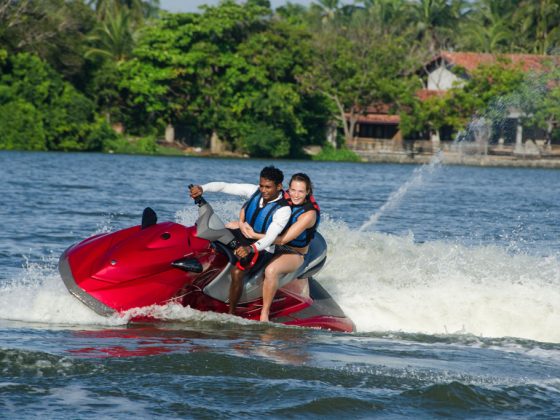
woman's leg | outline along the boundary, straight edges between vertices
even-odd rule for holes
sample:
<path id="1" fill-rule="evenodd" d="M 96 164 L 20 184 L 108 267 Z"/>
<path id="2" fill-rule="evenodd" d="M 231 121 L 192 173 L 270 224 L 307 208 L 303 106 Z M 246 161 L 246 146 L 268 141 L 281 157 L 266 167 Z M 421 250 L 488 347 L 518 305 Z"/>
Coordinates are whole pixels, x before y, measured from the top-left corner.
<path id="1" fill-rule="evenodd" d="M 294 271 L 302 264 L 304 259 L 302 255 L 296 254 L 282 254 L 274 259 L 265 269 L 265 277 L 263 283 L 263 306 L 261 311 L 260 320 L 267 322 L 269 321 L 269 316 L 270 308 L 278 286 L 278 280 L 281 275 L 287 273 Z"/>

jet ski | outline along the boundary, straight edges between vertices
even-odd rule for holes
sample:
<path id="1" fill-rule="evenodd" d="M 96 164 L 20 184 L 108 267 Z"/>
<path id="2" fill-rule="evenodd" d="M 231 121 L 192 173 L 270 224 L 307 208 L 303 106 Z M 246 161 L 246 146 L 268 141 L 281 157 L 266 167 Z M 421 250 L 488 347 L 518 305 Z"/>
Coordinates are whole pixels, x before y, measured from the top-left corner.
<path id="1" fill-rule="evenodd" d="M 96 235 L 71 246 L 61 255 L 58 266 L 62 279 L 70 293 L 100 315 L 111 316 L 133 309 L 156 305 L 177 304 L 203 311 L 227 313 L 231 268 L 239 262 L 232 252 L 237 245 L 236 240 L 205 199 L 201 196 L 195 200 L 199 213 L 195 226 L 188 226 L 168 221 L 157 223 L 157 216 L 151 208 L 145 208 L 140 225 L 113 232 Z M 270 310 L 270 321 L 282 324 L 347 332 L 355 331 L 355 326 L 329 294 L 313 277 L 326 263 L 327 246 L 323 237 L 317 232 L 303 263 L 299 269 L 280 278 L 279 287 Z M 242 295 L 237 307 L 236 315 L 258 321 L 262 304 L 262 285 L 264 268 L 246 276 Z M 132 321 L 141 321 L 146 319 L 133 317 Z"/>

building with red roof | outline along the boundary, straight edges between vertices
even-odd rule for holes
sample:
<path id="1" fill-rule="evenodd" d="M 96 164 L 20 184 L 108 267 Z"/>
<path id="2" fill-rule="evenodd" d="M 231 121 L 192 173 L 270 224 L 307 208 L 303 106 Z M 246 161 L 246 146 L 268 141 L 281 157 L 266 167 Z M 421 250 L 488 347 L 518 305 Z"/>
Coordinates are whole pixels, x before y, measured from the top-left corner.
<path id="1" fill-rule="evenodd" d="M 422 101 L 437 96 L 444 95 L 449 89 L 462 86 L 476 68 L 482 66 L 500 62 L 523 70 L 527 72 L 531 71 L 540 72 L 545 71 L 549 64 L 560 64 L 560 60 L 556 57 L 526 54 L 498 54 L 443 51 L 424 64 L 418 73 L 425 87 L 417 92 L 417 97 Z M 409 152 L 414 148 L 426 153 L 432 153 L 437 149 L 443 148 L 440 141 L 449 141 L 454 139 L 454 135 L 452 128 L 444 128 L 430 137 L 427 133 L 417 133 L 420 138 L 410 139 L 416 146 L 407 144 L 399 128 L 400 116 L 392 114 L 389 106 L 383 105 L 376 105 L 368 108 L 358 119 L 355 130 L 355 140 L 350 147 L 357 151 L 363 150 L 371 152 L 391 152 L 400 151 L 400 153 Z M 493 133 L 499 137 L 500 145 L 521 144 L 525 138 L 519 123 L 519 112 L 512 110 L 512 114 L 503 122 L 500 133 Z M 536 131 L 527 131 L 534 140 Z"/>

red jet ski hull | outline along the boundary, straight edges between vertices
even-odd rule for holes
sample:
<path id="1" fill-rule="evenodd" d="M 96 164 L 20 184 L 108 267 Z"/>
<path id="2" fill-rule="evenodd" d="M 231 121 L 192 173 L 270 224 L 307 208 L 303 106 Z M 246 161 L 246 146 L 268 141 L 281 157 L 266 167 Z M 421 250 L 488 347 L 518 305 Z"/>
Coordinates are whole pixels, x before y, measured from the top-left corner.
<path id="1" fill-rule="evenodd" d="M 173 303 L 191 307 L 198 310 L 228 313 L 227 303 L 204 294 L 204 288 L 225 270 L 231 261 L 219 246 L 196 236 L 196 227 L 188 227 L 172 222 L 163 222 L 144 229 L 137 226 L 114 232 L 96 235 L 70 247 L 60 257 L 59 268 L 62 278 L 69 291 L 85 304 L 99 314 L 106 316 L 122 313 L 131 309 Z M 291 325 L 349 332 L 355 331 L 354 325 L 316 280 L 309 278 L 292 282 L 277 292 L 270 313 L 271 321 Z M 258 321 L 262 304 L 261 298 L 239 305 L 236 315 Z"/>

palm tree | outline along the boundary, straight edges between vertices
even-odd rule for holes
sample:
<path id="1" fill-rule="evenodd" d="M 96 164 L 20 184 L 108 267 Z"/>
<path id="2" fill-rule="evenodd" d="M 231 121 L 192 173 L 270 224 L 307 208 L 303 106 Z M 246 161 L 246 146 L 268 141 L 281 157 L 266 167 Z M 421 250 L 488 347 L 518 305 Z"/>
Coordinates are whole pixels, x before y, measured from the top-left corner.
<path id="1" fill-rule="evenodd" d="M 470 9 L 468 1 L 462 0 L 414 0 L 411 4 L 411 14 L 412 22 L 416 24 L 417 38 L 421 41 L 427 42 L 429 52 L 433 55 L 439 50 L 452 38 L 454 30 L 461 18 L 465 17 Z"/>
<path id="2" fill-rule="evenodd" d="M 520 32 L 526 41 L 528 50 L 535 53 L 546 55 L 553 47 L 558 46 L 560 39 L 560 0 L 523 0 L 514 16 L 514 22 L 518 25 Z"/>
<path id="3" fill-rule="evenodd" d="M 511 24 L 514 11 L 514 3 L 510 0 L 480 0 L 473 5 L 473 12 L 462 27 L 462 35 L 460 38 L 459 46 L 462 48 L 482 52 L 494 53 L 497 52 L 512 52 L 513 32 Z"/>
<path id="4" fill-rule="evenodd" d="M 114 9 L 112 14 L 107 15 L 103 21 L 99 22 L 92 34 L 88 36 L 88 40 L 92 46 L 85 54 L 86 58 L 99 57 L 110 60 L 117 63 L 124 61 L 131 55 L 135 42 L 136 32 L 130 24 L 130 18 L 131 14 L 129 10 L 124 8 Z"/>
<path id="5" fill-rule="evenodd" d="M 406 0 L 363 0 L 364 9 L 374 25 L 378 28 L 380 32 L 386 35 L 397 33 L 401 33 L 406 30 L 407 24 L 408 5 Z"/>
<path id="6" fill-rule="evenodd" d="M 121 7 L 127 8 L 130 12 L 131 20 L 137 23 L 141 23 L 145 19 L 157 16 L 159 9 L 159 0 L 89 0 L 88 4 L 94 7 L 99 19 L 103 20 L 112 14 Z"/>
<path id="7" fill-rule="evenodd" d="M 333 21 L 336 15 L 340 8 L 340 0 L 317 0 L 317 3 L 312 3 L 311 7 L 319 11 L 322 23 Z"/>
<path id="8" fill-rule="evenodd" d="M 305 6 L 288 1 L 285 5 L 278 7 L 275 11 L 277 15 L 286 20 L 292 22 L 296 22 L 300 23 L 304 21 L 307 14 L 307 9 Z"/>

